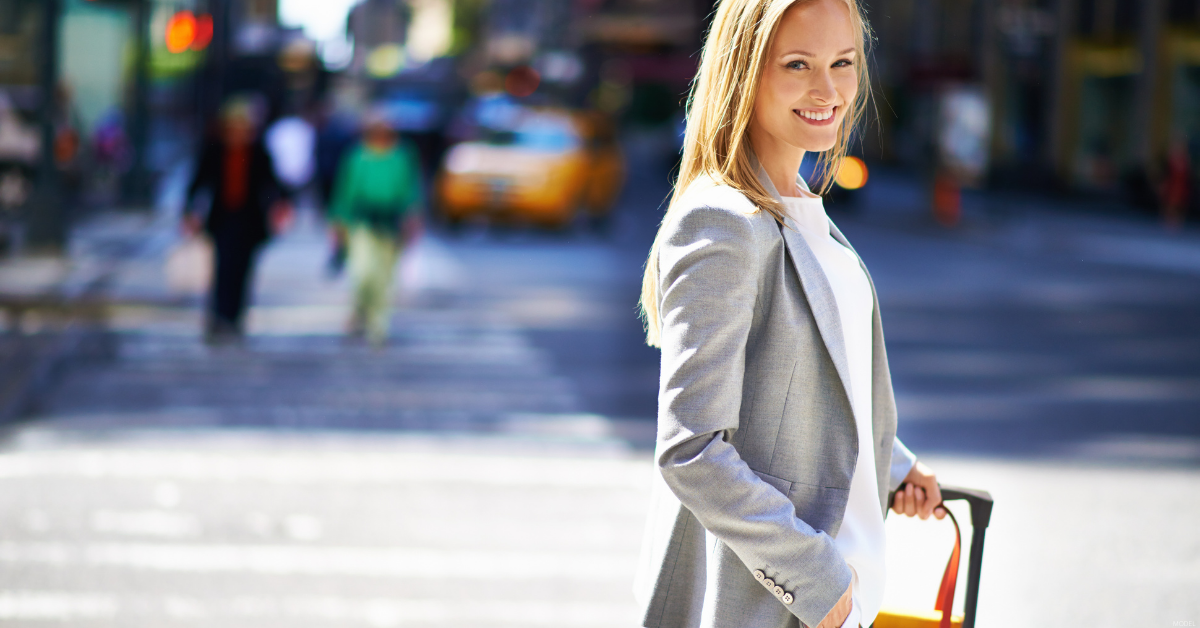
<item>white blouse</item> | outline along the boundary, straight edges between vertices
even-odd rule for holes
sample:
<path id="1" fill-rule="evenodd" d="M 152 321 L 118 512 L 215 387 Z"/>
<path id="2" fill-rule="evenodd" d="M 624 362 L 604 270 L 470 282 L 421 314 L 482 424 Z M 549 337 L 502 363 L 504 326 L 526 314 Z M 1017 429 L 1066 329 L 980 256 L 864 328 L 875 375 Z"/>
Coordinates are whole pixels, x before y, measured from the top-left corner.
<path id="1" fill-rule="evenodd" d="M 829 222 L 821 197 L 783 197 L 786 213 L 817 258 L 832 288 L 841 322 L 849 372 L 849 390 L 858 433 L 859 452 L 849 494 L 846 513 L 834 542 L 854 573 L 852 585 L 853 608 L 843 627 L 871 626 L 882 604 L 885 575 L 885 535 L 883 517 L 879 502 L 874 452 L 872 419 L 873 299 L 869 281 L 856 255 L 832 237 Z"/>

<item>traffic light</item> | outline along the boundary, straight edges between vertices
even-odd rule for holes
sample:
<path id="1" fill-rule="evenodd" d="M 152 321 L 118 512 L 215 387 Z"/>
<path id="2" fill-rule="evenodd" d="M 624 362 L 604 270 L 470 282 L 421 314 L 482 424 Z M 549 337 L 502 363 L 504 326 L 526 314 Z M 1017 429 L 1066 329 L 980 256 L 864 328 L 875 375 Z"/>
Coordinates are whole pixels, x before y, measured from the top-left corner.
<path id="1" fill-rule="evenodd" d="M 194 13 L 185 10 L 176 13 L 168 20 L 165 36 L 167 50 L 172 53 L 180 53 L 190 48 L 195 39 L 196 33 L 196 19 Z"/>
<path id="2" fill-rule="evenodd" d="M 172 53 L 181 53 L 189 49 L 197 51 L 203 50 L 211 43 L 213 36 L 213 20 L 211 15 L 203 14 L 198 16 L 190 11 L 184 10 L 176 13 L 169 19 L 166 28 L 165 38 L 167 50 Z"/>

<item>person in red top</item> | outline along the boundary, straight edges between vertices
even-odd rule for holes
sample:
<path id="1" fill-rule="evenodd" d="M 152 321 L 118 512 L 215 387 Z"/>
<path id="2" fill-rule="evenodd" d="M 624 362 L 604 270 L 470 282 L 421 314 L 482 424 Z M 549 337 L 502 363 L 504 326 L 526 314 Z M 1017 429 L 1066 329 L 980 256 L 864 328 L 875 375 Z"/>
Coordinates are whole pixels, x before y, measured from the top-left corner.
<path id="1" fill-rule="evenodd" d="M 253 266 L 259 249 L 269 238 L 275 227 L 284 223 L 291 210 L 287 194 L 276 178 L 269 154 L 258 137 L 252 102 L 236 98 L 221 109 L 219 132 L 203 146 L 196 171 L 187 194 L 189 209 L 184 218 L 185 229 L 193 233 L 203 230 L 211 237 L 214 247 L 214 278 L 206 321 L 205 338 L 211 344 L 235 342 L 241 338 Z M 202 189 L 212 195 L 211 207 L 203 218 L 193 202 Z"/>

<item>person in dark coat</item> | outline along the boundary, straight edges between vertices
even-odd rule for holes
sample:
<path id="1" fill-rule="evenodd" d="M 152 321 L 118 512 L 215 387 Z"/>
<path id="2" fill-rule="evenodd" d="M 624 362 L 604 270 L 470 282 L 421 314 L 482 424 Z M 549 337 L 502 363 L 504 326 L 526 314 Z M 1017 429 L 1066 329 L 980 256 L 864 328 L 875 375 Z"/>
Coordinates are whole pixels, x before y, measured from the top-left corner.
<path id="1" fill-rule="evenodd" d="M 270 157 L 257 133 L 253 108 L 250 102 L 237 100 L 226 104 L 221 110 L 219 132 L 203 147 L 195 175 L 188 189 L 188 211 L 184 219 L 185 229 L 195 234 L 203 228 L 211 238 L 214 248 L 213 284 L 205 330 L 206 341 L 212 344 L 235 342 L 244 334 L 243 319 L 247 308 L 251 274 L 258 251 L 275 229 L 283 225 L 291 211 L 287 193 L 277 179 Z M 208 190 L 212 197 L 211 207 L 203 220 L 194 207 L 194 199 L 201 190 Z"/>

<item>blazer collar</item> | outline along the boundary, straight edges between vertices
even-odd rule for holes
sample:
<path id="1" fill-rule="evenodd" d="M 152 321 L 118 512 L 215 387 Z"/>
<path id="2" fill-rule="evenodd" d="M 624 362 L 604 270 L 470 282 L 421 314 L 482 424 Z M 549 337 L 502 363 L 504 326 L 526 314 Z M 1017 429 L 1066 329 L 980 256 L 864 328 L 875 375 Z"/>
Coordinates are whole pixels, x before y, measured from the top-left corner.
<path id="1" fill-rule="evenodd" d="M 836 300 L 826 275 L 815 255 L 802 236 L 793 226 L 780 225 L 780 229 L 784 239 L 789 256 L 798 275 L 807 300 L 825 345 L 845 390 L 848 400 L 853 399 L 851 388 L 843 330 Z M 782 205 L 782 197 L 767 175 L 764 168 L 755 159 L 760 183 Z M 841 234 L 830 222 L 831 232 L 835 238 L 848 246 Z M 797 184 L 808 190 L 807 185 L 798 174 Z"/>

